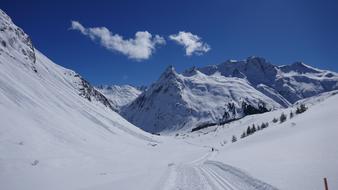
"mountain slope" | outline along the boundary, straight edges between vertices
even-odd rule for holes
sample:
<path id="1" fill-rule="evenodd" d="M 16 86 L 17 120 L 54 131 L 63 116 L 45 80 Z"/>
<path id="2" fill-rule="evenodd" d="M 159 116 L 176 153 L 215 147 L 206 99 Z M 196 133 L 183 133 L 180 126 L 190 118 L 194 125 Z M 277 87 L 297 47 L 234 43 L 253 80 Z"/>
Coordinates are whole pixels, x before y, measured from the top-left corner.
<path id="1" fill-rule="evenodd" d="M 158 143 L 154 137 L 132 125 L 113 110 L 108 100 L 85 80 L 73 71 L 64 68 L 54 63 L 34 48 L 28 36 L 23 30 L 16 26 L 4 12 L 0 10 L 0 144 L 0 179 L 1 189 L 7 190 L 24 189 L 76 189 L 87 188 L 99 184 L 107 183 L 110 179 L 102 177 L 101 173 L 109 171 L 111 175 L 118 176 L 124 179 L 129 177 L 133 171 L 129 171 L 125 174 L 120 174 L 128 168 L 132 170 L 137 170 L 149 165 L 148 161 L 138 162 L 128 159 L 138 157 L 142 160 L 149 160 L 146 155 L 158 156 L 148 143 Z M 135 180 L 138 185 L 142 181 Z"/>
<path id="2" fill-rule="evenodd" d="M 282 66 L 275 66 L 263 58 L 257 57 L 250 57 L 245 60 L 240 61 L 230 60 L 218 65 L 213 65 L 197 68 L 200 72 L 211 75 L 217 72 L 226 77 L 236 77 L 245 79 L 249 81 L 253 87 L 280 103 L 286 107 L 295 102 L 301 99 L 313 96 L 321 93 L 338 89 L 338 73 L 317 69 L 300 62 L 295 62 L 294 64 Z"/>
<path id="3" fill-rule="evenodd" d="M 338 181 L 336 177 L 338 174 L 338 151 L 336 147 L 338 136 L 337 118 L 338 106 L 338 97 L 337 92 L 333 93 L 324 93 L 314 98 L 310 98 L 304 101 L 309 108 L 306 112 L 294 116 L 291 120 L 288 113 L 292 110 L 294 112 L 296 108 L 292 107 L 286 109 L 278 110 L 262 114 L 249 116 L 237 121 L 227 124 L 223 126 L 213 127 L 191 134 L 180 137 L 192 144 L 204 146 L 211 146 L 219 150 L 217 155 L 214 160 L 229 164 L 250 173 L 254 176 L 259 178 L 280 189 L 298 190 L 303 189 L 313 190 L 318 189 L 323 189 L 323 178 L 327 176 L 330 189 L 334 189 L 338 188 Z M 248 126 L 256 125 L 260 125 L 264 122 L 269 122 L 269 127 L 244 138 L 240 138 L 241 134 L 246 131 Z M 282 112 L 287 113 L 287 120 L 283 123 L 273 123 L 271 119 L 280 117 Z M 231 143 L 233 135 L 237 137 L 237 142 Z"/>
<path id="4" fill-rule="evenodd" d="M 118 110 L 119 110 L 123 107 L 129 104 L 134 100 L 141 94 L 143 90 L 139 88 L 134 87 L 129 85 L 120 85 L 122 86 L 117 85 L 113 85 L 109 86 L 105 85 L 102 85 L 97 87 L 98 91 L 105 95 L 104 96 L 108 98 L 112 105 Z"/>
<path id="5" fill-rule="evenodd" d="M 122 110 L 122 114 L 131 122 L 137 126 L 149 132 L 171 132 L 179 130 L 190 130 L 195 127 L 237 119 L 249 114 L 258 113 L 281 107 L 281 106 L 270 98 L 261 93 L 249 85 L 245 80 L 237 78 L 228 78 L 218 75 L 208 76 L 196 70 L 192 70 L 191 72 L 184 75 L 176 73 L 173 67 L 169 67 L 161 76 L 159 80 L 152 85 L 147 91 L 143 93 L 133 102 L 128 106 Z"/>

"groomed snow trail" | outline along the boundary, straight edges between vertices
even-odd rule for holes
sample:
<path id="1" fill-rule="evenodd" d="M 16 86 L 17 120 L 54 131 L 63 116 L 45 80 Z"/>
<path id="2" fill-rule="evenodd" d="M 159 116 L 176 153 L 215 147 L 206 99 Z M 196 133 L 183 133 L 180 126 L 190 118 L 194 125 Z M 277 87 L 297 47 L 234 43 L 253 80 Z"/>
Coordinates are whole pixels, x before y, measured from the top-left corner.
<path id="1" fill-rule="evenodd" d="M 217 150 L 212 152 L 209 152 L 200 158 L 189 162 L 177 164 L 173 163 L 168 164 L 168 170 L 157 187 L 155 189 L 170 190 L 276 190 L 278 189 L 270 185 L 252 177 L 244 172 L 236 168 L 217 161 L 213 161 L 209 160 L 217 154 Z"/>

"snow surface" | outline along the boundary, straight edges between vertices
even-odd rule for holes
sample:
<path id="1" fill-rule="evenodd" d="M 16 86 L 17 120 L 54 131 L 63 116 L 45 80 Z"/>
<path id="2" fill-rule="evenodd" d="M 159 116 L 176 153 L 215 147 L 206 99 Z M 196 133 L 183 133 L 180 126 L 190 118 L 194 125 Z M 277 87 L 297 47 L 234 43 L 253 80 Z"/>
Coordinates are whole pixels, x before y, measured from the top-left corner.
<path id="1" fill-rule="evenodd" d="M 288 115 L 291 110 L 295 111 L 295 107 L 266 113 L 257 115 L 248 116 L 242 119 L 220 127 L 212 127 L 189 135 L 183 134 L 177 138 L 196 144 L 214 147 L 219 150 L 219 154 L 213 158 L 218 161 L 241 169 L 260 179 L 265 181 L 279 189 L 297 190 L 302 189 L 312 190 L 319 189 L 323 189 L 323 178 L 327 176 L 329 183 L 330 189 L 338 189 L 338 150 L 336 147 L 338 136 L 337 118 L 338 108 L 338 95 L 327 96 L 325 92 L 321 98 L 312 98 L 305 101 L 310 108 L 305 112 L 292 118 L 281 124 L 271 122 L 273 118 L 278 118 L 283 111 Z M 257 126 L 264 122 L 269 122 L 270 126 L 251 135 L 242 139 L 239 137 L 247 128 L 253 124 Z M 232 135 L 237 136 L 238 141 L 234 143 L 231 142 Z"/>
<path id="2" fill-rule="evenodd" d="M 96 88 L 110 100 L 112 105 L 118 110 L 119 110 L 123 107 L 126 106 L 136 99 L 143 91 L 142 89 L 137 88 L 130 85 L 120 85 L 122 86 L 116 85 L 109 85 L 111 86 L 105 85 L 103 85 Z"/>
<path id="3" fill-rule="evenodd" d="M 325 92 L 318 95 L 303 99 L 298 101 L 294 103 L 295 107 L 297 105 L 304 104 L 308 106 L 316 105 L 318 103 L 324 101 L 329 98 L 329 97 L 334 96 L 338 94 L 338 90 L 333 90 L 335 91 Z"/>

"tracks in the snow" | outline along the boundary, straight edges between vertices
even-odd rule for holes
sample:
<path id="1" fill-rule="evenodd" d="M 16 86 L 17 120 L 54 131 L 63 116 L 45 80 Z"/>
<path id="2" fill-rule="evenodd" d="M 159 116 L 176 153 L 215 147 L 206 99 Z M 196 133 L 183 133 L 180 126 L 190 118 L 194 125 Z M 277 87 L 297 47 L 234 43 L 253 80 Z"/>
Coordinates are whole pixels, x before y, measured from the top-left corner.
<path id="1" fill-rule="evenodd" d="M 222 189 L 233 190 L 237 190 L 237 188 L 236 188 L 232 185 L 231 184 L 227 179 L 225 179 L 209 168 L 207 167 L 202 167 L 202 171 L 209 177 L 210 177 L 209 179 L 214 186 L 216 186 L 216 189 Z"/>
<path id="2" fill-rule="evenodd" d="M 217 161 L 213 161 L 207 160 L 215 154 L 215 152 L 209 152 L 209 153 L 196 160 L 187 163 L 183 163 L 176 165 L 170 165 L 168 173 L 165 178 L 160 188 L 168 190 L 277 190 L 276 188 L 270 185 L 252 177 L 236 168 L 222 163 Z"/>

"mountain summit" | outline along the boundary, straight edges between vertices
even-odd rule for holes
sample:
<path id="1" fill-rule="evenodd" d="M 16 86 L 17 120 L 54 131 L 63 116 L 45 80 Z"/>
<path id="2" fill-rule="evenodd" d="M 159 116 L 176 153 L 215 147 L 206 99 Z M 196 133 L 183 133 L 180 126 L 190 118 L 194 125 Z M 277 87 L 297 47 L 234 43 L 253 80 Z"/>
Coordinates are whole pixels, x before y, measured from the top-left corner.
<path id="1" fill-rule="evenodd" d="M 251 86 L 245 79 L 235 78 L 227 78 L 217 74 L 211 75 L 206 75 L 195 69 L 192 69 L 184 74 L 178 74 L 172 66 L 169 66 L 156 82 L 150 86 L 148 90 L 143 93 L 128 106 L 122 110 L 122 114 L 131 122 L 145 130 L 151 132 L 170 132 L 180 130 L 190 130 L 195 127 L 234 120 L 250 114 L 264 112 L 281 107 L 280 105 Z"/>
<path id="2" fill-rule="evenodd" d="M 207 75 L 211 75 L 215 73 L 219 73 L 225 77 L 237 77 L 246 79 L 253 87 L 275 100 L 285 107 L 301 99 L 310 97 L 317 94 L 338 89 L 338 73 L 317 69 L 307 65 L 302 62 L 296 62 L 290 65 L 278 66 L 272 64 L 264 59 L 264 58 L 252 56 L 244 60 L 238 61 L 230 60 L 218 65 L 213 65 L 197 68 L 198 70 Z"/>
<path id="3" fill-rule="evenodd" d="M 288 107 L 298 100 L 320 94 L 321 93 L 338 89 L 338 74 L 334 72 L 317 69 L 300 62 L 296 62 L 290 65 L 278 66 L 272 64 L 262 57 L 251 56 L 244 60 L 238 61 L 234 60 L 230 60 L 218 65 L 211 65 L 198 68 L 194 67 L 187 70 L 180 74 L 176 72 L 174 68 L 170 66 L 164 71 L 160 77 L 147 91 L 143 93 L 130 104 L 122 109 L 122 115 L 135 125 L 149 132 L 172 132 L 180 130 L 184 131 L 227 122 L 242 118 L 247 115 L 264 112 L 283 107 Z"/>

